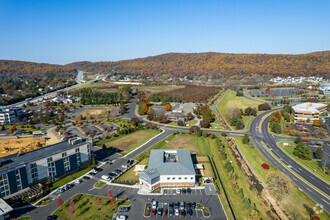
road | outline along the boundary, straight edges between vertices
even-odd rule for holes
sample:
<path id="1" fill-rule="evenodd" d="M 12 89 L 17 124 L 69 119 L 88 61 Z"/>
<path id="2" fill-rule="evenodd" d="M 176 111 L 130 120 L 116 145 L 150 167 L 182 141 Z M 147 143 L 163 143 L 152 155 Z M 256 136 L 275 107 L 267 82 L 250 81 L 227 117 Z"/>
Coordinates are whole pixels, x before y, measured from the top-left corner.
<path id="1" fill-rule="evenodd" d="M 296 162 L 279 148 L 276 144 L 275 137 L 269 133 L 268 128 L 268 123 L 271 117 L 271 115 L 264 120 L 262 124 L 262 133 L 259 133 L 258 129 L 261 122 L 263 116 L 269 113 L 269 111 L 257 116 L 252 122 L 250 126 L 249 135 L 251 140 L 266 159 L 271 163 L 278 169 L 289 176 L 295 184 L 315 201 L 319 204 L 323 205 L 323 208 L 330 214 L 330 206 L 329 195 L 330 189 L 328 184 L 307 170 Z M 284 166 L 275 159 L 264 147 L 261 143 L 262 140 L 266 145 L 275 155 L 278 158 L 285 164 L 291 168 L 295 172 L 311 184 L 316 187 L 328 196 L 323 195 L 290 172 L 289 172 L 288 168 Z"/>
<path id="2" fill-rule="evenodd" d="M 83 73 L 82 71 L 78 71 L 78 73 L 76 77 L 75 76 L 75 80 L 77 84 L 61 89 L 39 96 L 33 98 L 32 100 L 28 101 L 23 101 L 8 105 L 4 107 L 17 107 L 24 106 L 22 105 L 29 103 L 27 102 L 34 103 L 39 102 L 43 100 L 44 99 L 50 98 L 56 96 L 57 93 L 61 91 L 65 91 L 76 88 L 82 85 L 93 82 L 93 80 L 89 81 L 84 81 L 83 78 Z"/>

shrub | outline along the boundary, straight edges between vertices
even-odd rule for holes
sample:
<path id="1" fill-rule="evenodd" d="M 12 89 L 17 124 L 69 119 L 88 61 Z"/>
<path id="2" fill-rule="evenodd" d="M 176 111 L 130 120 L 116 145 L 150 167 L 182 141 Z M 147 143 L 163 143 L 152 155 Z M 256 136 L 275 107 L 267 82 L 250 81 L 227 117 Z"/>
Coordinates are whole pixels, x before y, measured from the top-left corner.
<path id="1" fill-rule="evenodd" d="M 244 199 L 244 195 L 243 190 L 241 187 L 239 190 L 239 197 L 242 199 Z"/>
<path id="2" fill-rule="evenodd" d="M 303 143 L 298 143 L 300 144 L 297 144 L 293 152 L 294 155 L 302 159 L 307 160 L 311 160 L 312 158 L 312 152 L 310 148 Z"/>
<path id="3" fill-rule="evenodd" d="M 264 163 L 263 162 L 262 167 L 267 170 L 270 168 L 268 164 Z"/>
<path id="4" fill-rule="evenodd" d="M 245 198 L 244 201 L 244 205 L 245 209 L 249 210 L 251 205 L 251 200 L 249 198 Z"/>
<path id="5" fill-rule="evenodd" d="M 221 136 L 226 137 L 227 135 L 224 131 L 223 133 L 222 131 Z"/>

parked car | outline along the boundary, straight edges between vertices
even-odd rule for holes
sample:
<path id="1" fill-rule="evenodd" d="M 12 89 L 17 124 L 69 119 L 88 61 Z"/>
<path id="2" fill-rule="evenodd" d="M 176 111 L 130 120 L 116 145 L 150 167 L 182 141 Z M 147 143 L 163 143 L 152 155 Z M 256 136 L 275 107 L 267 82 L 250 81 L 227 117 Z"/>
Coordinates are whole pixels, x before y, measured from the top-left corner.
<path id="1" fill-rule="evenodd" d="M 74 182 L 77 184 L 81 184 L 83 182 L 79 179 L 78 179 Z"/>
<path id="2" fill-rule="evenodd" d="M 184 187 L 182 190 L 182 194 L 186 194 L 186 189 Z"/>
<path id="3" fill-rule="evenodd" d="M 191 188 L 187 188 L 187 193 L 190 194 L 191 194 Z"/>
<path id="4" fill-rule="evenodd" d="M 55 215 L 51 215 L 47 217 L 47 220 L 57 220 L 58 218 L 59 217 Z"/>
<path id="5" fill-rule="evenodd" d="M 181 211 L 181 217 L 185 217 L 186 213 L 184 209 L 182 210 Z"/>
<path id="6" fill-rule="evenodd" d="M 157 215 L 161 216 L 162 214 L 163 209 L 162 208 L 158 208 L 157 213 Z"/>
<path id="7" fill-rule="evenodd" d="M 116 220 L 126 220 L 127 219 L 126 216 L 122 215 L 118 216 L 117 215 Z"/>
<path id="8" fill-rule="evenodd" d="M 129 211 L 129 207 L 125 206 L 121 206 L 123 207 L 119 207 L 118 212 L 128 212 Z"/>
<path id="9" fill-rule="evenodd" d="M 166 216 L 167 214 L 167 210 L 168 209 L 164 208 L 162 214 L 162 216 Z"/>
<path id="10" fill-rule="evenodd" d="M 99 172 L 95 169 L 93 169 L 90 171 L 96 174 Z"/>
<path id="11" fill-rule="evenodd" d="M 169 209 L 169 216 L 173 216 L 174 214 L 174 209 L 170 208 L 172 209 Z"/>
<path id="12" fill-rule="evenodd" d="M 83 179 L 88 180 L 91 178 L 87 176 L 83 176 Z"/>
<path id="13" fill-rule="evenodd" d="M 187 209 L 191 208 L 191 202 L 187 202 L 186 207 Z"/>
<path id="14" fill-rule="evenodd" d="M 181 194 L 181 189 L 177 188 L 179 189 L 176 189 L 176 194 Z"/>
<path id="15" fill-rule="evenodd" d="M 129 165 L 125 164 L 121 166 L 122 168 L 127 169 L 129 167 L 127 166 Z"/>
<path id="16" fill-rule="evenodd" d="M 156 215 L 156 209 L 152 209 L 152 213 L 150 214 L 155 215 Z"/>
<path id="17" fill-rule="evenodd" d="M 111 180 L 111 177 L 107 175 L 102 175 L 102 177 L 100 177 L 104 180 L 109 181 Z"/>
<path id="18" fill-rule="evenodd" d="M 180 214 L 179 209 L 175 209 L 175 216 L 179 216 Z"/>
<path id="19" fill-rule="evenodd" d="M 170 203 L 169 204 L 169 208 L 172 209 L 174 208 L 174 203 L 172 202 Z"/>
<path id="20" fill-rule="evenodd" d="M 153 201 L 152 204 L 152 209 L 156 209 L 158 205 L 158 202 L 157 201 Z"/>
<path id="21" fill-rule="evenodd" d="M 93 176 L 97 174 L 94 172 L 91 172 L 88 174 Z"/>
<path id="22" fill-rule="evenodd" d="M 187 209 L 187 215 L 192 216 L 192 213 L 193 215 L 192 209 L 188 208 L 190 209 Z"/>
<path id="23" fill-rule="evenodd" d="M 106 165 L 112 165 L 112 162 L 106 161 L 108 162 L 105 162 Z"/>
<path id="24" fill-rule="evenodd" d="M 191 206 L 194 210 L 196 207 L 196 202 L 193 202 Z"/>
<path id="25" fill-rule="evenodd" d="M 180 208 L 181 210 L 185 209 L 185 202 L 181 202 L 180 204 Z"/>
<path id="26" fill-rule="evenodd" d="M 180 205 L 179 202 L 175 202 L 175 209 L 178 209 Z"/>

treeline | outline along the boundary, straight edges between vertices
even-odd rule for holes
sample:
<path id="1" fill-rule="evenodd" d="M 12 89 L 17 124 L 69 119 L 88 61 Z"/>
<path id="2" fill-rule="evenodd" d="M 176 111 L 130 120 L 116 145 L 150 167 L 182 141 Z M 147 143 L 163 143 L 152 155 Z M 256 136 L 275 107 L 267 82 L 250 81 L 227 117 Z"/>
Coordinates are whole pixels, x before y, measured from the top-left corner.
<path id="1" fill-rule="evenodd" d="M 23 61 L 4 60 L 0 60 L 0 75 L 17 75 L 15 76 L 22 75 L 44 75 L 48 74 L 69 73 L 75 73 L 76 71 L 74 67 L 73 66 L 63 65 L 58 65 L 42 63 L 27 62 Z"/>
<path id="2" fill-rule="evenodd" d="M 112 71 L 133 74 L 147 75 L 162 74 L 167 74 L 175 76 L 196 75 L 205 75 L 209 76 L 226 75 L 228 76 L 241 74 L 248 75 L 268 75 L 285 77 L 290 76 L 315 75 L 323 76 L 329 74 L 330 56 L 330 51 L 317 52 L 306 54 L 291 55 L 281 54 L 271 55 L 273 54 L 238 54 L 216 53 L 211 52 L 207 53 L 169 53 L 150 57 L 114 62 L 82 62 L 69 64 L 68 66 L 72 66 L 92 72 L 105 73 L 112 73 Z"/>
<path id="3" fill-rule="evenodd" d="M 84 105 L 89 105 L 106 104 L 116 104 L 120 103 L 122 99 L 121 99 L 120 95 L 116 92 L 111 93 L 91 92 L 93 93 L 86 93 L 82 94 L 80 102 Z"/>

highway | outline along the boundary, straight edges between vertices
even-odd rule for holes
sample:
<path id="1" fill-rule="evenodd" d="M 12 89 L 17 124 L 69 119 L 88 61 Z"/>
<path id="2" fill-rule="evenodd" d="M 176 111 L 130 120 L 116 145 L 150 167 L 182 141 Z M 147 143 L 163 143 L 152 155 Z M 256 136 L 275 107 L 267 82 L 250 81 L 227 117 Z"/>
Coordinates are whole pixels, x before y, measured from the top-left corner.
<path id="1" fill-rule="evenodd" d="M 284 152 L 276 145 L 276 141 L 274 136 L 268 132 L 268 124 L 270 119 L 272 115 L 268 116 L 262 123 L 262 128 L 261 126 L 262 133 L 259 133 L 258 127 L 261 122 L 263 116 L 269 113 L 271 111 L 268 111 L 257 116 L 252 122 L 250 126 L 249 135 L 251 140 L 266 159 L 278 169 L 289 176 L 296 185 L 308 195 L 317 203 L 322 205 L 325 210 L 330 214 L 330 206 L 329 195 L 330 189 L 328 184 L 307 170 L 296 162 Z M 322 194 L 316 190 L 308 184 L 289 171 L 289 169 L 293 170 L 297 174 L 315 187 L 322 191 Z M 286 166 L 283 165 L 276 160 L 270 152 L 265 149 L 265 148 L 260 142 L 264 142 L 270 151 L 272 151 L 276 157 L 282 161 Z"/>
<path id="2" fill-rule="evenodd" d="M 44 99 L 50 98 L 56 96 L 57 93 L 61 91 L 64 91 L 76 88 L 82 85 L 93 82 L 93 80 L 89 81 L 87 81 L 83 80 L 83 71 L 78 70 L 78 74 L 76 75 L 75 80 L 77 84 L 61 89 L 35 97 L 32 100 L 28 101 L 23 101 L 8 105 L 4 107 L 17 107 L 24 106 L 22 105 L 29 103 L 27 102 L 34 103 L 39 102 L 43 100 Z"/>

